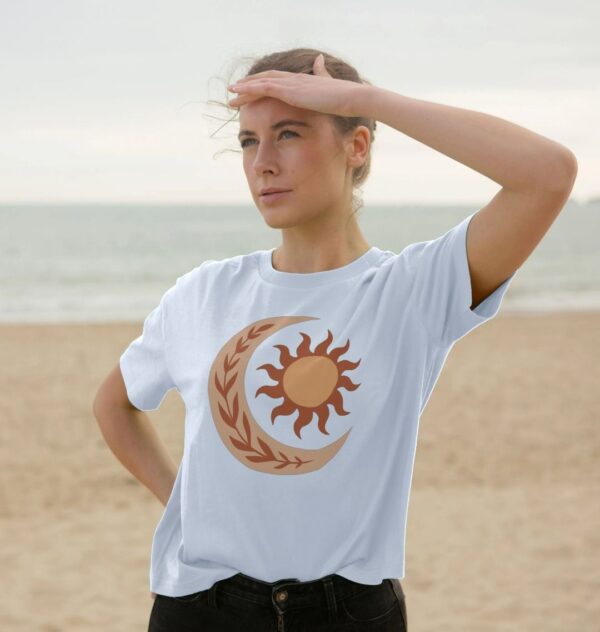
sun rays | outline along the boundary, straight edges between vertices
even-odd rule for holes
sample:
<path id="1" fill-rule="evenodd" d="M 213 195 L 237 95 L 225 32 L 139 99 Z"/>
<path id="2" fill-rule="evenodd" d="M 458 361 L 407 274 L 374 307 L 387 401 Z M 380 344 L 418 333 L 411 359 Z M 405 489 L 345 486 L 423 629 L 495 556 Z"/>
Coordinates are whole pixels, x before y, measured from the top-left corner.
<path id="1" fill-rule="evenodd" d="M 295 435 L 301 438 L 301 430 L 312 422 L 314 414 L 317 414 L 318 428 L 321 433 L 330 435 L 325 426 L 330 417 L 329 404 L 338 415 L 348 415 L 349 411 L 344 410 L 341 388 L 352 391 L 358 388 L 361 384 L 355 384 L 343 372 L 359 367 L 360 361 L 354 362 L 338 359 L 349 349 L 349 340 L 344 346 L 335 348 L 327 354 L 327 348 L 334 337 L 329 329 L 328 336 L 311 351 L 310 346 L 311 341 L 308 334 L 301 332 L 302 340 L 296 350 L 296 356 L 291 355 L 289 348 L 282 344 L 273 346 L 280 351 L 279 361 L 282 367 L 278 368 L 271 364 L 263 364 L 257 369 L 264 369 L 268 375 L 277 384 L 261 386 L 256 392 L 255 397 L 263 393 L 274 399 L 283 398 L 283 402 L 272 410 L 270 422 L 275 423 L 276 417 L 298 413 L 293 427 Z"/>

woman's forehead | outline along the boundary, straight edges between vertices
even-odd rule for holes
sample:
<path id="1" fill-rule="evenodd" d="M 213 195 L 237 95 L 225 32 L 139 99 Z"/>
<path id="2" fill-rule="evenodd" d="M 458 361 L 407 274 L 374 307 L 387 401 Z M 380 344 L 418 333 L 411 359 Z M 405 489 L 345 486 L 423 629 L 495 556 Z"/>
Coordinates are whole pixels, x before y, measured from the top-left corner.
<path id="1" fill-rule="evenodd" d="M 269 97 L 265 97 L 241 106 L 239 112 L 239 122 L 241 128 L 253 130 L 260 127 L 267 128 L 281 120 L 288 119 L 303 121 L 312 125 L 317 125 L 319 118 L 323 116 L 322 113 L 292 106 L 280 100 Z"/>

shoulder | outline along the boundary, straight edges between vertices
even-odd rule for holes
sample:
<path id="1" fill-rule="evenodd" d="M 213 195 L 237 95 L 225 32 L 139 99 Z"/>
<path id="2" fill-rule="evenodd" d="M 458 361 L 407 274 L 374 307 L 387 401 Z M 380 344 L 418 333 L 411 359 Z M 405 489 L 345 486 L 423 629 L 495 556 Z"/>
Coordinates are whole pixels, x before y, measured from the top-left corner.
<path id="1" fill-rule="evenodd" d="M 412 243 L 403 251 L 409 264 L 411 269 L 447 266 L 453 257 L 460 256 L 462 252 L 466 250 L 466 235 L 469 224 L 475 213 L 473 213 L 452 226 L 437 237 L 422 241 Z"/>
<path id="2" fill-rule="evenodd" d="M 255 251 L 250 253 L 242 254 L 220 259 L 206 259 L 197 266 L 177 277 L 176 281 L 172 289 L 175 294 L 183 294 L 195 289 L 199 286 L 208 286 L 215 283 L 220 283 L 224 281 L 228 278 L 232 278 L 252 272 L 256 267 L 257 256 L 260 251 Z"/>
<path id="3" fill-rule="evenodd" d="M 389 250 L 381 250 L 377 264 L 377 268 L 384 273 L 387 271 L 397 275 L 400 271 L 406 275 L 411 275 L 415 272 L 424 250 L 432 241 L 422 241 L 408 244 L 398 252 L 394 252 Z"/>

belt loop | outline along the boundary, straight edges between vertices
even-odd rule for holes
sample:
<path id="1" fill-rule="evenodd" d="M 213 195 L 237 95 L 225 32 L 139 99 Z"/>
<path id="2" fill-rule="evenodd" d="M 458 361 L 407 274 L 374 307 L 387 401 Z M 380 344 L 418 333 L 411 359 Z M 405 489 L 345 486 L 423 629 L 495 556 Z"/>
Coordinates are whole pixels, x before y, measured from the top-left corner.
<path id="1" fill-rule="evenodd" d="M 405 599 L 404 592 L 400 580 L 397 578 L 388 578 L 396 597 L 400 603 Z"/>
<path id="2" fill-rule="evenodd" d="M 217 582 L 215 582 L 208 590 L 208 597 L 207 604 L 211 607 L 216 607 L 216 598 Z"/>
<path id="3" fill-rule="evenodd" d="M 323 582 L 325 590 L 328 609 L 330 623 L 337 623 L 337 606 L 334 587 L 333 582 L 331 577 L 323 578 Z"/>

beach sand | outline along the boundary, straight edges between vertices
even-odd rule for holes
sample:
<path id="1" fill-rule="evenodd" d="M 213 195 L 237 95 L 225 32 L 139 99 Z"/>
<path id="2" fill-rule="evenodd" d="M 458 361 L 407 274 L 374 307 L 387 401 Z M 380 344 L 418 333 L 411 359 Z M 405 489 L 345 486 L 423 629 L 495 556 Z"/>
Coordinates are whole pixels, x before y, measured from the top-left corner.
<path id="1" fill-rule="evenodd" d="M 600 313 L 527 314 L 502 313 L 455 344 L 421 420 L 408 518 L 406 574 L 403 580 L 410 632 L 511 632 L 597 632 L 600 628 L 600 470 Z M 164 508 L 157 499 L 122 466 L 105 443 L 90 409 L 96 390 L 125 347 L 141 332 L 141 324 L 4 325 L 0 325 L 1 393 L 0 400 L 2 475 L 0 485 L 1 555 L 0 594 L 0 628 L 4 631 L 84 632 L 91 631 L 146 631 L 152 602 L 147 584 L 151 539 Z M 184 407 L 175 390 L 170 392 L 160 410 L 149 414 L 178 462 L 182 453 Z"/>

